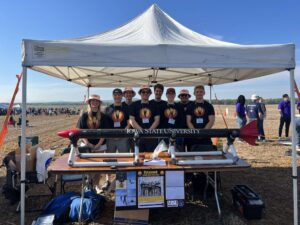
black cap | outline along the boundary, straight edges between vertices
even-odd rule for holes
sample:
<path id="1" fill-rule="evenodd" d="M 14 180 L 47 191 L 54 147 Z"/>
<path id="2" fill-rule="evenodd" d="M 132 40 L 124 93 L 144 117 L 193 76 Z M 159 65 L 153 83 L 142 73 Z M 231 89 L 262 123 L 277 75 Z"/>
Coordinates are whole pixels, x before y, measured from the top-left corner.
<path id="1" fill-rule="evenodd" d="M 287 95 L 289 94 L 285 94 L 281 97 L 286 98 L 290 97 Z"/>
<path id="2" fill-rule="evenodd" d="M 113 90 L 113 94 L 121 94 L 122 96 L 123 93 L 121 89 L 117 88 Z"/>

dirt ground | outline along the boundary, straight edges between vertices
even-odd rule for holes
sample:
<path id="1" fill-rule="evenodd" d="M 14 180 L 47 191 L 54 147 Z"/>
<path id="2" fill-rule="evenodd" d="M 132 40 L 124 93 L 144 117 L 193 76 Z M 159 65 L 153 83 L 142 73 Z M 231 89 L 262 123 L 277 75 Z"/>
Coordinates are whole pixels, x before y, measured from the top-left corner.
<path id="1" fill-rule="evenodd" d="M 251 168 L 238 172 L 225 172 L 221 174 L 222 178 L 222 200 L 223 224 L 234 225 L 260 225 L 276 224 L 281 225 L 292 224 L 293 218 L 293 212 L 291 166 L 291 157 L 285 156 L 285 152 L 290 148 L 287 146 L 279 145 L 276 141 L 279 123 L 279 117 L 276 106 L 271 105 L 267 107 L 267 118 L 264 124 L 266 136 L 269 141 L 261 143 L 257 146 L 251 146 L 245 143 L 235 142 L 240 158 L 245 159 L 251 166 Z M 198 200 L 192 201 L 187 201 L 186 206 L 182 209 L 156 209 L 150 211 L 150 224 L 219 224 L 218 214 L 213 199 L 207 202 L 203 202 Z M 27 136 L 39 136 L 40 145 L 45 149 L 51 148 L 56 150 L 58 156 L 61 150 L 68 145 L 68 140 L 59 138 L 56 133 L 61 130 L 74 127 L 79 116 L 69 116 L 61 115 L 59 116 L 28 116 L 30 126 L 27 130 Z M 232 206 L 232 200 L 230 189 L 237 184 L 246 184 L 256 191 L 262 198 L 265 203 L 265 209 L 261 220 L 248 221 L 242 218 L 239 214 Z M 16 211 L 17 204 L 12 205 L 5 199 L 3 195 L 0 195 L 0 224 L 19 224 L 19 219 L 20 215 Z M 18 128 L 10 127 L 6 140 L 1 149 L 0 160 L 4 158 L 5 154 L 17 148 L 18 144 L 17 138 L 22 131 Z M 112 224 L 113 210 L 114 206 L 113 195 L 107 195 L 108 202 L 104 211 L 99 218 L 94 224 Z M 30 198 L 26 203 L 27 208 L 34 207 L 45 204 L 48 200 L 47 197 L 39 197 L 38 200 Z M 234 117 L 234 106 L 228 106 L 229 114 L 226 119 L 230 129 L 237 127 Z M 35 193 L 49 193 L 49 190 L 43 185 L 34 185 L 29 191 Z M 26 212 L 26 224 L 30 224 L 39 214 L 39 212 Z M 5 184 L 6 170 L 2 167 L 0 170 L 0 188 Z M 224 122 L 218 112 L 215 128 L 224 128 Z M 67 190 L 80 190 L 80 184 L 72 185 L 66 187 Z M 223 113 L 226 106 L 222 106 Z M 0 116 L 0 125 L 3 120 Z M 219 107 L 215 106 L 217 112 Z"/>

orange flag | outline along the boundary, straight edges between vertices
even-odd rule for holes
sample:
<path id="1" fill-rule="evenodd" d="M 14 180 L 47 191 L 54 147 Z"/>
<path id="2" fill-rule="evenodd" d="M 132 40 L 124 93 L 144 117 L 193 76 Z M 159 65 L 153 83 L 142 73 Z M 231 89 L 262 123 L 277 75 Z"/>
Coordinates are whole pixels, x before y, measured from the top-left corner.
<path id="1" fill-rule="evenodd" d="M 4 142 L 8 129 L 8 123 L 10 115 L 12 111 L 13 106 L 16 95 L 18 92 L 19 88 L 19 84 L 22 77 L 22 73 L 21 75 L 16 75 L 17 79 L 18 79 L 17 84 L 15 88 L 14 95 L 13 93 L 12 99 L 9 106 L 6 116 L 4 121 L 3 126 L 0 133 L 0 148 Z"/>

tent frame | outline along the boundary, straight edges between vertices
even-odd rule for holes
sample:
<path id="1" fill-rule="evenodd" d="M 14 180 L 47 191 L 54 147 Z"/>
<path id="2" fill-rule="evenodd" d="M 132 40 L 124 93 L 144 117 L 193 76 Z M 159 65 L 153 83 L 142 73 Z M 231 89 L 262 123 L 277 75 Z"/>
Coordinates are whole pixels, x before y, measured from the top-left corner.
<path id="1" fill-rule="evenodd" d="M 20 224 L 25 225 L 25 182 L 26 176 L 25 178 L 26 158 L 24 157 L 26 154 L 26 119 L 27 97 L 27 71 L 28 67 L 23 66 L 23 70 L 22 93 L 22 113 L 21 136 L 21 156 L 22 154 L 21 161 L 21 203 Z M 297 171 L 297 162 L 296 141 L 296 137 L 295 114 L 295 108 L 294 87 L 295 89 L 294 80 L 294 68 L 290 69 L 286 69 L 289 71 L 290 82 L 291 110 L 292 141 L 292 168 L 293 190 L 293 197 L 294 221 L 294 225 L 298 224 L 298 197 L 297 188 L 298 190 L 297 184 L 298 180 Z M 88 92 L 89 94 L 89 87 Z"/>

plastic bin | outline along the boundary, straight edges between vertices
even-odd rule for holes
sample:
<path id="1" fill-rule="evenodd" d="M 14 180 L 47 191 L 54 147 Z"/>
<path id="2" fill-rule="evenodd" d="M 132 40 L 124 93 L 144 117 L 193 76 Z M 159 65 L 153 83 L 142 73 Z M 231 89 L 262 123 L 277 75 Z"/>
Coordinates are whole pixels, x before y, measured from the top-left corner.
<path id="1" fill-rule="evenodd" d="M 256 219 L 261 219 L 262 215 L 263 208 L 265 207 L 264 203 L 258 195 L 257 193 L 252 190 L 252 189 L 245 185 L 236 185 L 231 191 L 233 200 L 233 204 L 234 206 L 244 217 L 245 218 L 249 220 Z"/>

